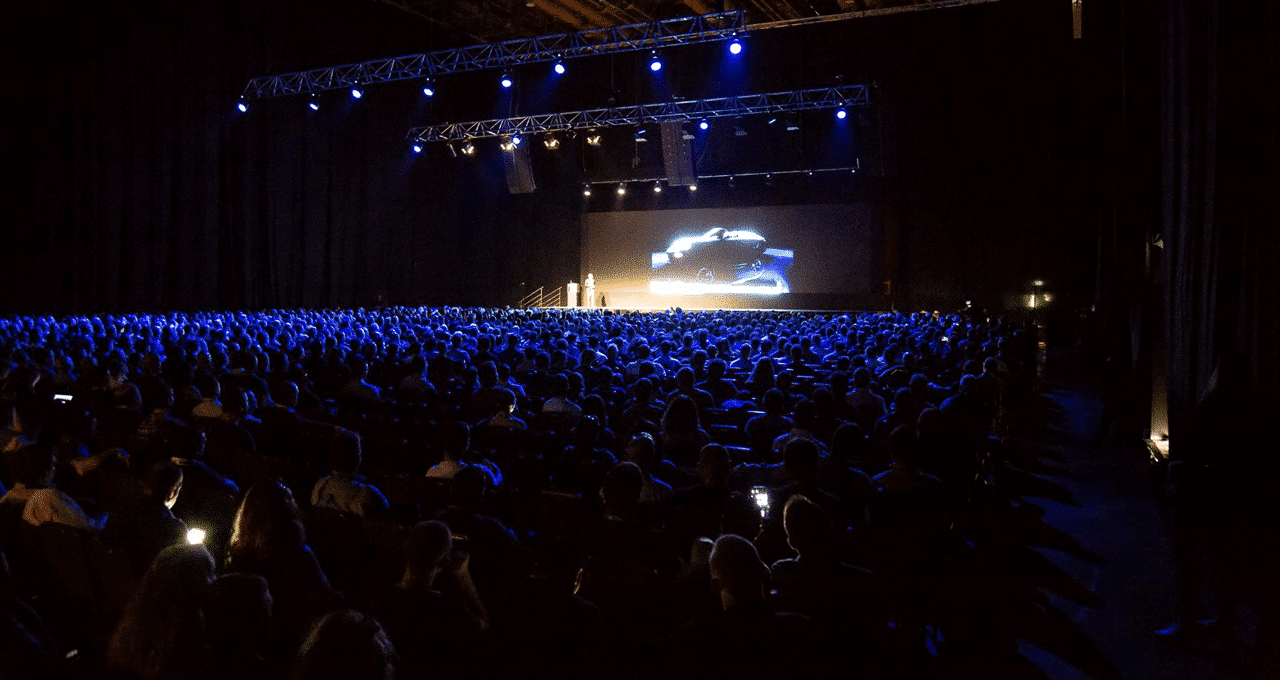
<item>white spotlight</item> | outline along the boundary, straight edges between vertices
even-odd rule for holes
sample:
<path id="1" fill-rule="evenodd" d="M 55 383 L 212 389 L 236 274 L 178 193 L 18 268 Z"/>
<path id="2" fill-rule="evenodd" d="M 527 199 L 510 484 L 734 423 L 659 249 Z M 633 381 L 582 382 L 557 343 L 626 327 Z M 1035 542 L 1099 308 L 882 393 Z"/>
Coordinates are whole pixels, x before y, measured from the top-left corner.
<path id="1" fill-rule="evenodd" d="M 621 196 L 621 195 L 625 195 L 626 191 L 626 189 L 625 184 L 619 184 L 618 188 L 617 189 L 617 194 Z"/>
<path id="2" fill-rule="evenodd" d="M 653 189 L 654 193 L 661 193 L 662 191 L 662 186 L 660 181 L 655 181 L 654 187 Z"/>
<path id="3" fill-rule="evenodd" d="M 205 541 L 207 534 L 203 529 L 197 528 L 192 528 L 187 531 L 186 538 L 187 543 L 192 545 L 201 544 Z"/>

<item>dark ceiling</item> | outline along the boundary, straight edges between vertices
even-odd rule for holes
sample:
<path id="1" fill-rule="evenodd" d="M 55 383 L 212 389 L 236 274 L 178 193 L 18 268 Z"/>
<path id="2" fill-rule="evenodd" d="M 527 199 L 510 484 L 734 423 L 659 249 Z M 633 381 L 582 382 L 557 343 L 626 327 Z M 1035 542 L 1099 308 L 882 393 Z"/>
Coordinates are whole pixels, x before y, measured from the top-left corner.
<path id="1" fill-rule="evenodd" d="M 746 10 L 748 24 L 812 20 L 853 12 L 910 9 L 919 6 L 939 4 L 928 0 L 746 0 L 739 2 L 716 0 L 378 0 L 402 10 L 452 34 L 461 42 L 493 42 L 614 26 L 644 23 L 657 20 L 740 9 Z"/>

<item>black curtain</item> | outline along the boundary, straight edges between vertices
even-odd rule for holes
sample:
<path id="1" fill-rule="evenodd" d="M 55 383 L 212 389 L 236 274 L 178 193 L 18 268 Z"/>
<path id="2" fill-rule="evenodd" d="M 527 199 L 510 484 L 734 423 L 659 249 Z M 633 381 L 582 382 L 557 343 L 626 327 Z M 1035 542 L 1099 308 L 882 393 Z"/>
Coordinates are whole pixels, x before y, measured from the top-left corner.
<path id="1" fill-rule="evenodd" d="M 1175 0 L 1162 4 L 1161 49 L 1162 211 L 1165 283 L 1165 338 L 1172 447 L 1176 447 L 1188 415 L 1210 386 L 1210 377 L 1222 355 L 1238 350 L 1251 358 L 1259 394 L 1275 396 L 1277 387 L 1276 293 L 1280 288 L 1276 202 L 1280 185 L 1276 169 L 1279 76 L 1275 54 L 1276 9 L 1268 3 L 1233 3 L 1214 0 Z"/>

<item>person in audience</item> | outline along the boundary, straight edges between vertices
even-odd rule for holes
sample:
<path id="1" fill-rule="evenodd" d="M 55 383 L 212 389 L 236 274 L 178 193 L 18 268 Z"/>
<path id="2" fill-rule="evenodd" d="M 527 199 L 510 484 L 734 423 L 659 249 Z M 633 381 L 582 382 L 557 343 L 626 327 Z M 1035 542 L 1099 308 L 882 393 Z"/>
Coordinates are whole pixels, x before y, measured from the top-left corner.
<path id="1" fill-rule="evenodd" d="M 796 404 L 793 411 L 793 425 L 791 431 L 775 439 L 772 448 L 773 456 L 780 456 L 790 442 L 801 439 L 813 442 L 824 455 L 828 447 L 813 434 L 812 428 L 817 418 L 816 407 L 812 401 L 802 398 Z"/>
<path id="2" fill-rule="evenodd" d="M 469 567 L 470 555 L 454 549 L 451 528 L 439 521 L 421 522 L 412 528 L 404 544 L 405 568 L 397 584 L 375 600 L 372 610 L 385 625 L 390 639 L 401 644 L 406 673 L 422 672 L 437 665 L 448 669 L 465 667 L 461 662 L 470 660 L 468 653 L 489 624 L 488 610 L 472 580 Z"/>
<path id="3" fill-rule="evenodd" d="M 504 388 L 497 388 L 493 400 L 494 410 L 490 417 L 482 422 L 482 426 L 498 428 L 511 432 L 520 432 L 528 429 L 528 424 L 516 415 L 517 404 L 515 395 L 511 390 Z"/>
<path id="4" fill-rule="evenodd" d="M 872 375 L 870 370 L 864 366 L 853 371 L 853 383 L 854 389 L 845 396 L 844 401 L 851 409 L 854 420 L 862 427 L 863 431 L 869 433 L 874 432 L 875 422 L 886 413 L 885 401 L 871 388 Z"/>
<path id="5" fill-rule="evenodd" d="M 723 359 L 716 358 L 706 363 L 707 379 L 697 384 L 697 388 L 706 392 L 711 395 L 711 406 L 720 407 L 727 401 L 736 398 L 738 390 L 732 382 L 725 378 L 727 366 Z"/>
<path id="6" fill-rule="evenodd" d="M 568 430 L 573 428 L 582 416 L 582 408 L 569 399 L 569 378 L 561 372 L 550 376 L 548 383 L 550 397 L 542 405 L 539 418 L 543 427 L 558 430 Z"/>
<path id="7" fill-rule="evenodd" d="M 329 458 L 331 474 L 317 481 L 311 493 L 311 507 L 328 509 L 361 517 L 376 517 L 389 511 L 389 502 L 382 492 L 358 475 L 361 462 L 361 441 L 358 433 L 337 429 L 329 442 Z"/>
<path id="8" fill-rule="evenodd" d="M 710 437 L 701 427 L 698 410 L 698 406 L 693 398 L 683 393 L 678 393 L 671 399 L 663 416 L 661 437 L 662 449 L 665 458 L 680 466 L 691 466 L 695 464 L 700 450 L 711 441 Z"/>
<path id="9" fill-rule="evenodd" d="M 288 680 L 393 680 L 396 676 L 398 659 L 395 647 L 378 621 L 356 610 L 343 609 L 330 612 L 316 623 L 299 649 L 288 674 Z"/>
<path id="10" fill-rule="evenodd" d="M 668 651 L 668 663 L 673 671 L 684 677 L 706 677 L 705 673 L 715 673 L 723 677 L 780 677 L 795 673 L 814 672 L 823 667 L 825 641 L 819 628 L 809 619 L 798 614 L 774 611 L 767 604 L 765 594 L 769 571 L 751 542 L 741 536 L 726 534 L 716 539 L 708 562 L 712 587 L 720 602 L 721 614 L 687 624 L 673 636 Z"/>
<path id="11" fill-rule="evenodd" d="M 222 557 L 231 534 L 231 523 L 240 489 L 235 483 L 215 470 L 203 461 L 205 442 L 205 434 L 196 427 L 186 426 L 173 432 L 169 445 L 170 460 L 181 469 L 183 476 L 183 490 L 172 508 L 173 514 L 190 526 L 204 529 L 207 535 L 205 544 L 218 559 Z"/>
<path id="12" fill-rule="evenodd" d="M 222 416 L 222 405 L 220 401 L 221 391 L 221 386 L 217 378 L 212 375 L 207 374 L 198 377 L 194 387 L 198 390 L 199 401 L 192 406 L 188 412 L 192 418 L 212 420 Z"/>
<path id="13" fill-rule="evenodd" d="M 39 526 L 47 522 L 51 522 L 86 531 L 97 531 L 106 520 L 106 515 L 93 521 L 76 501 L 53 486 L 53 480 L 56 467 L 56 458 L 52 449 L 40 444 L 28 444 L 16 453 L 15 485 L 0 500 L 0 519 L 12 526 L 15 517 L 32 526 Z"/>
<path id="14" fill-rule="evenodd" d="M 283 649 L 297 644 L 316 620 L 340 600 L 308 544 L 300 513 L 289 489 L 279 482 L 258 483 L 248 489 L 236 510 L 226 562 L 226 571 L 244 571 L 260 575 L 267 580 L 273 597 L 275 630 L 278 645 Z"/>
<path id="15" fill-rule="evenodd" d="M 165 548 L 156 557 L 143 577 L 131 601 L 113 632 L 107 645 L 104 664 L 109 677 L 134 680 L 204 679 L 206 670 L 202 606 L 215 572 L 213 558 L 203 546 L 182 543 Z"/>
<path id="16" fill-rule="evenodd" d="M 794 422 L 787 415 L 787 406 L 784 395 L 778 389 L 772 389 L 765 393 L 763 401 L 764 413 L 752 418 L 745 423 L 744 428 L 753 455 L 757 461 L 766 461 L 771 459 L 772 447 L 777 438 L 786 434 L 794 428 Z"/>
<path id="17" fill-rule="evenodd" d="M 625 459 L 635 465 L 642 471 L 642 485 L 639 501 L 640 506 L 653 507 L 666 506 L 672 500 L 673 490 L 669 484 L 652 476 L 658 464 L 655 438 L 647 432 L 639 432 L 633 436 L 627 444 Z"/>
<path id="18" fill-rule="evenodd" d="M 128 504 L 112 513 L 100 536 L 103 543 L 122 552 L 128 561 L 135 577 L 141 576 L 163 548 L 181 543 L 186 539 L 187 527 L 183 521 L 175 517 L 171 511 L 182 489 L 183 473 L 179 467 L 168 461 L 156 461 L 146 472 L 143 493 Z"/>
<path id="19" fill-rule="evenodd" d="M 204 601 L 203 608 L 205 639 L 208 648 L 209 676 L 217 678 L 234 678 L 238 680 L 267 680 L 281 676 L 282 672 L 270 657 L 272 613 L 273 603 L 266 579 L 256 574 L 234 572 L 221 575 L 213 582 Z"/>
<path id="20" fill-rule="evenodd" d="M 349 362 L 350 378 L 341 388 L 339 396 L 352 401 L 357 404 L 366 405 L 380 401 L 382 396 L 379 388 L 368 382 L 369 367 L 367 362 L 360 358 L 354 358 Z"/>

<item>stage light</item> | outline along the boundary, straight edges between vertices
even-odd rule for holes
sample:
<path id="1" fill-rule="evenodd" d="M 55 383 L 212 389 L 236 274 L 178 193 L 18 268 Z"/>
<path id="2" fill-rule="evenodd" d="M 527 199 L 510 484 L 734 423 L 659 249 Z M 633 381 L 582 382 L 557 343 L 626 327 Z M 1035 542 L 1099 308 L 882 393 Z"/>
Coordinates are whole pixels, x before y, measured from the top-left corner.
<path id="1" fill-rule="evenodd" d="M 767 174 L 765 180 L 765 184 L 768 188 L 773 186 L 773 179 L 771 174 Z"/>
<path id="2" fill-rule="evenodd" d="M 597 133 L 598 134 L 588 134 L 586 137 L 586 141 L 588 145 L 597 147 L 601 146 L 602 142 L 601 135 Z"/>
<path id="3" fill-rule="evenodd" d="M 362 90 L 358 87 L 353 87 L 350 91 L 351 96 L 356 99 L 362 98 L 363 94 Z"/>
<path id="4" fill-rule="evenodd" d="M 511 141 L 514 146 L 519 146 L 523 140 L 521 135 L 518 133 L 512 136 Z"/>
<path id="5" fill-rule="evenodd" d="M 423 149 L 422 143 L 415 143 L 412 147 L 414 153 L 421 153 Z"/>
<path id="6" fill-rule="evenodd" d="M 241 96 L 239 101 L 236 106 L 239 112 L 243 113 L 247 112 L 248 108 L 247 104 L 244 100 L 243 96 Z"/>
<path id="7" fill-rule="evenodd" d="M 636 142 L 647 142 L 646 131 L 644 128 L 641 128 L 636 131 L 634 138 Z"/>
<path id="8" fill-rule="evenodd" d="M 661 181 L 655 181 L 654 187 L 653 190 L 655 194 L 657 193 L 661 193 L 662 191 Z"/>
<path id="9" fill-rule="evenodd" d="M 737 55 L 741 53 L 743 48 L 742 43 L 736 38 L 730 42 L 728 50 L 732 55 Z"/>
<path id="10" fill-rule="evenodd" d="M 690 185 L 689 186 L 689 191 L 692 192 L 696 192 L 698 188 L 696 184 L 692 184 Z"/>
<path id="11" fill-rule="evenodd" d="M 653 72 L 658 72 L 663 68 L 663 64 L 657 52 L 658 51 L 654 51 L 649 65 L 649 69 Z"/>
<path id="12" fill-rule="evenodd" d="M 773 125 L 779 120 L 775 117 L 771 118 L 767 121 L 768 126 L 769 125 Z"/>
<path id="13" fill-rule="evenodd" d="M 429 78 L 423 84 L 422 92 L 424 96 L 429 97 L 433 97 L 435 93 L 435 84 L 433 79 Z"/>
<path id="14" fill-rule="evenodd" d="M 709 127 L 709 123 L 707 119 L 702 119 L 699 124 L 699 128 L 702 130 L 707 130 Z"/>
<path id="15" fill-rule="evenodd" d="M 313 111 L 318 111 L 320 107 L 318 103 L 315 99 L 308 102 L 308 108 Z"/>
<path id="16" fill-rule="evenodd" d="M 207 534 L 203 529 L 197 528 L 192 528 L 187 531 L 186 537 L 187 543 L 191 545 L 202 544 L 205 539 Z"/>
<path id="17" fill-rule="evenodd" d="M 836 115 L 837 119 L 844 120 L 847 116 L 847 112 L 843 107 L 837 110 Z"/>
<path id="18" fill-rule="evenodd" d="M 728 179 L 728 187 L 731 189 L 737 188 L 736 187 L 735 177 L 731 176 Z"/>
<path id="19" fill-rule="evenodd" d="M 508 73 L 504 73 L 501 77 L 500 82 L 501 86 L 505 89 L 512 87 L 514 83 L 513 76 Z"/>
<path id="20" fill-rule="evenodd" d="M 476 153 L 476 148 L 470 140 L 466 140 L 468 141 L 459 149 L 463 154 L 468 156 L 472 156 Z"/>
<path id="21" fill-rule="evenodd" d="M 800 129 L 799 125 L 792 116 L 788 115 L 785 120 L 786 128 L 787 131 L 792 132 L 799 131 Z"/>
<path id="22" fill-rule="evenodd" d="M 592 195 L 592 191 L 590 185 L 584 185 L 583 194 L 584 196 L 589 197 Z"/>
<path id="23" fill-rule="evenodd" d="M 690 130 L 689 123 L 684 123 L 681 128 L 681 135 L 683 140 L 688 141 L 694 140 L 695 136 Z"/>
<path id="24" fill-rule="evenodd" d="M 552 135 L 549 135 L 544 141 L 544 146 L 549 150 L 555 150 L 559 148 L 560 144 L 559 139 Z"/>
<path id="25" fill-rule="evenodd" d="M 626 191 L 626 189 L 625 184 L 619 184 L 618 188 L 617 189 L 617 194 L 620 196 L 625 195 Z"/>
<path id="26" fill-rule="evenodd" d="M 565 74 L 566 70 L 567 70 L 563 60 L 559 60 L 554 63 L 553 70 L 556 74 L 561 75 Z"/>

